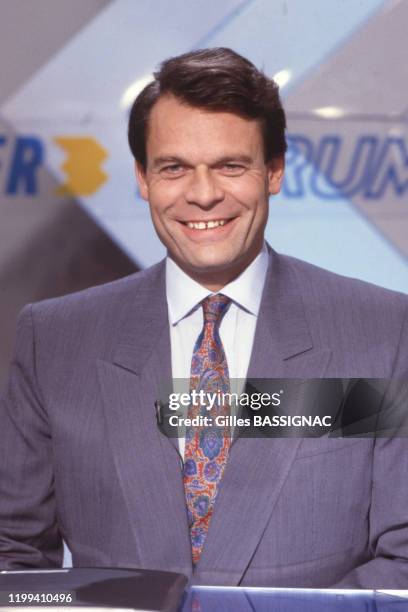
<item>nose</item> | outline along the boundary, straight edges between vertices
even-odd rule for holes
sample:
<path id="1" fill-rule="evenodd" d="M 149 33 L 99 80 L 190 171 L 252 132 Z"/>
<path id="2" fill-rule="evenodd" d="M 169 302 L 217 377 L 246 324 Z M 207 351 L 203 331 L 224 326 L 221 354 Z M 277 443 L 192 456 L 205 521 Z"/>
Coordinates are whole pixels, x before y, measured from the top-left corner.
<path id="1" fill-rule="evenodd" d="M 190 204 L 195 204 L 203 208 L 210 208 L 217 203 L 224 199 L 224 193 L 220 186 L 218 185 L 215 177 L 211 175 L 211 170 L 206 166 L 202 165 L 195 168 L 185 194 L 186 201 Z"/>

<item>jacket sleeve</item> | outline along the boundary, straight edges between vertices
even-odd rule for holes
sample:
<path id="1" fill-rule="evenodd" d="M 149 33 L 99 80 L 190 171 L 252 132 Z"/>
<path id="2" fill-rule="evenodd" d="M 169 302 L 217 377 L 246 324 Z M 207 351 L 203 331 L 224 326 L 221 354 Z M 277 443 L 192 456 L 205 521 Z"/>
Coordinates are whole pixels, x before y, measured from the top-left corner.
<path id="1" fill-rule="evenodd" d="M 392 406 L 394 413 L 385 419 L 391 424 L 391 434 L 387 437 L 377 437 L 374 448 L 372 470 L 372 490 L 369 520 L 369 549 L 371 558 L 365 563 L 357 567 L 335 584 L 333 588 L 400 589 L 408 589 L 408 316 L 406 316 L 389 386 L 389 397 L 386 404 Z"/>
<path id="2" fill-rule="evenodd" d="M 36 376 L 35 353 L 35 338 L 32 315 L 32 306 L 28 305 L 22 311 L 17 322 L 17 335 L 15 353 L 11 366 L 8 384 L 4 395 L 0 401 L 0 569 L 12 569 L 58 567 L 62 566 L 63 548 L 62 537 L 58 530 L 54 488 L 53 461 L 52 444 L 49 421 Z"/>

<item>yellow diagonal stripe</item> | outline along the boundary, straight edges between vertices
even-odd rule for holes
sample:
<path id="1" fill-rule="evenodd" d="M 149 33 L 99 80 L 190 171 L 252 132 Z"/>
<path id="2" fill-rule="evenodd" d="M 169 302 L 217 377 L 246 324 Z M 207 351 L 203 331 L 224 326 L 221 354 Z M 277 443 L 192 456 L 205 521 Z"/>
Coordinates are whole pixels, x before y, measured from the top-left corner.
<path id="1" fill-rule="evenodd" d="M 94 194 L 106 181 L 108 176 L 100 167 L 102 163 L 108 156 L 107 152 L 93 137 L 57 137 L 53 140 L 67 153 L 67 158 L 60 168 L 65 172 L 67 178 L 66 182 L 59 186 L 56 194 L 62 196 L 71 195 L 86 196 Z"/>

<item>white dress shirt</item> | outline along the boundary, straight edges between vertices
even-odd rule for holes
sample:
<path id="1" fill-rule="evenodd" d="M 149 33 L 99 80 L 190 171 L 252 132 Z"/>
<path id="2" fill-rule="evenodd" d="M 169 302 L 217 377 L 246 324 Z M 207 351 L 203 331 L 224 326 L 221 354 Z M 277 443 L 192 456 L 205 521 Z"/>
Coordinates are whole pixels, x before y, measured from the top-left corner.
<path id="1" fill-rule="evenodd" d="M 229 372 L 232 392 L 241 393 L 243 382 L 246 378 L 254 337 L 256 325 L 268 264 L 268 252 L 264 242 L 262 250 L 252 263 L 234 280 L 218 291 L 231 299 L 231 303 L 221 322 L 219 332 L 226 356 Z M 195 343 L 203 327 L 203 312 L 200 302 L 213 293 L 192 279 L 171 259 L 167 256 L 166 265 L 166 291 L 170 329 L 172 376 L 174 380 L 174 392 L 182 393 L 189 391 L 191 361 Z M 180 456 L 184 455 L 185 439 L 181 436 L 179 440 Z"/>

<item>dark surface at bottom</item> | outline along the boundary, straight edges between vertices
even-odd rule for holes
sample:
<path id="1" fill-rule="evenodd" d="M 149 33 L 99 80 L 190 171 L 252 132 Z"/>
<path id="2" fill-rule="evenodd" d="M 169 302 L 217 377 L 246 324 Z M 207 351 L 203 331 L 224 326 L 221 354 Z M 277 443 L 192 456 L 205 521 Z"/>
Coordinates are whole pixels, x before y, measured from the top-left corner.
<path id="1" fill-rule="evenodd" d="M 75 593 L 73 606 L 81 606 L 126 608 L 164 612 L 174 612 L 178 609 L 187 580 L 182 574 L 168 572 L 141 570 L 111 569 L 68 569 L 70 570 L 13 572 L 0 574 L 0 591 L 3 595 L 10 592 L 19 593 L 56 593 L 71 592 Z M 29 606 L 35 609 L 35 605 Z"/>

